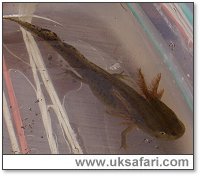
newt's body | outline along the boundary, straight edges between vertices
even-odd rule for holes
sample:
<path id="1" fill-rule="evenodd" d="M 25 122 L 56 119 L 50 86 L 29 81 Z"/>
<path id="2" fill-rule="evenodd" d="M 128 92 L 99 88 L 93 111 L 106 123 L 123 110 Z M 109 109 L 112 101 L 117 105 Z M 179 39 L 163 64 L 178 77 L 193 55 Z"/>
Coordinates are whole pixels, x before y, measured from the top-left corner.
<path id="1" fill-rule="evenodd" d="M 9 18 L 4 18 L 16 22 L 27 30 L 43 39 L 49 43 L 69 64 L 81 77 L 79 78 L 85 83 L 89 85 L 95 96 L 97 96 L 108 108 L 107 112 L 113 115 L 122 117 L 126 120 L 127 128 L 121 133 L 122 139 L 121 147 L 126 147 L 126 134 L 136 125 L 144 131 L 153 136 L 158 138 L 171 139 L 176 139 L 182 136 L 185 132 L 185 128 L 182 122 L 180 121 L 172 110 L 160 100 L 164 90 L 158 92 L 158 87 L 161 76 L 160 74 L 152 81 L 151 88 L 147 87 L 142 73 L 140 69 L 138 71 L 138 84 L 143 93 L 143 96 L 138 93 L 131 87 L 117 77 L 109 73 L 88 60 L 74 47 L 61 41 L 61 39 L 53 32 L 49 30 L 41 28 L 26 22 L 13 18 L 7 17 Z"/>

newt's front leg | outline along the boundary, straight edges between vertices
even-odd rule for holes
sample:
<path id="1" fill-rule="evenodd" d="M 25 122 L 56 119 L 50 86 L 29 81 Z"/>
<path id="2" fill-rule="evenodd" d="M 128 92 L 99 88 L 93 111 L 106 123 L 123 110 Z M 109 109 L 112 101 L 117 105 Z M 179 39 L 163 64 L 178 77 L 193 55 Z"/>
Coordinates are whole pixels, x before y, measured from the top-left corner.
<path id="1" fill-rule="evenodd" d="M 128 126 L 126 129 L 122 131 L 121 136 L 121 144 L 120 148 L 128 149 L 127 148 L 127 144 L 126 140 L 127 138 L 127 134 L 136 126 L 134 125 L 136 124 L 132 123 L 128 122 L 130 123 L 125 123 L 129 125 Z"/>

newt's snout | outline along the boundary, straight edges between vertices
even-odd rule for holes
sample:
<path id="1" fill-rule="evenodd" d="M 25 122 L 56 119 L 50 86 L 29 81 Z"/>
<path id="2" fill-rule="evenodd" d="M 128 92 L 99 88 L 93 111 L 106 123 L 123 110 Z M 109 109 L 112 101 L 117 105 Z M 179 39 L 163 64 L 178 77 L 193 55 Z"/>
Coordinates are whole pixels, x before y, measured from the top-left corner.
<path id="1" fill-rule="evenodd" d="M 161 101 L 157 100 L 155 101 L 153 101 L 152 105 L 158 108 L 156 114 L 157 114 L 160 116 L 156 117 L 156 119 L 158 127 L 159 130 L 156 130 L 155 135 L 156 137 L 161 138 L 168 140 L 174 140 L 180 138 L 185 132 L 185 128 L 184 124 L 180 121 L 174 112 L 166 105 Z"/>

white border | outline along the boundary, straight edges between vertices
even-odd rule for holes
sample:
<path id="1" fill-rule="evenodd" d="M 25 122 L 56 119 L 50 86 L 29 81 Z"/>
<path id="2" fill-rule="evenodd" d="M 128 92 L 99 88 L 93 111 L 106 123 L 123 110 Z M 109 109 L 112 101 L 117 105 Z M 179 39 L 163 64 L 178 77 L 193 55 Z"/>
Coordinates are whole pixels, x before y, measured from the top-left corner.
<path id="1" fill-rule="evenodd" d="M 93 169 L 91 170 L 100 169 L 134 169 L 132 170 L 139 169 L 184 169 L 188 170 L 189 169 L 193 169 L 193 155 L 3 155 L 3 169 L 46 169 L 50 170 L 51 169 L 77 169 L 75 170 L 84 169 Z M 101 164 L 96 164 L 100 162 L 104 162 Z M 88 161 L 90 164 L 88 165 Z"/>

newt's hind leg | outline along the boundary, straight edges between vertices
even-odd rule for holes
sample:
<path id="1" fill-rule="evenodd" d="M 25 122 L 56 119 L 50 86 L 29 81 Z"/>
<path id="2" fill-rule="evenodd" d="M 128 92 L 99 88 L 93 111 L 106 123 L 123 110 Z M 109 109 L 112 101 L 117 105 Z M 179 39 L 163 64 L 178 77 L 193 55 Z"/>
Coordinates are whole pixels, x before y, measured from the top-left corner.
<path id="1" fill-rule="evenodd" d="M 121 144 L 120 148 L 128 149 L 127 148 L 127 141 L 126 143 L 127 139 L 127 135 L 135 126 L 135 124 L 133 123 L 129 123 L 127 128 L 126 129 L 122 131 L 121 136 Z"/>
<path id="2" fill-rule="evenodd" d="M 119 73 L 114 73 L 111 75 L 123 81 L 125 81 L 125 83 L 126 83 L 130 86 L 134 86 L 134 82 L 130 76 L 123 73 L 125 72 L 123 71 Z"/>
<path id="3" fill-rule="evenodd" d="M 131 117 L 130 115 L 122 111 L 110 108 L 107 108 L 106 111 L 107 114 L 113 117 L 117 117 L 129 120 Z"/>
<path id="4" fill-rule="evenodd" d="M 117 78 L 121 79 L 125 79 L 130 76 L 127 75 L 123 73 L 125 72 L 123 71 L 119 73 L 113 73 L 112 75 Z"/>

